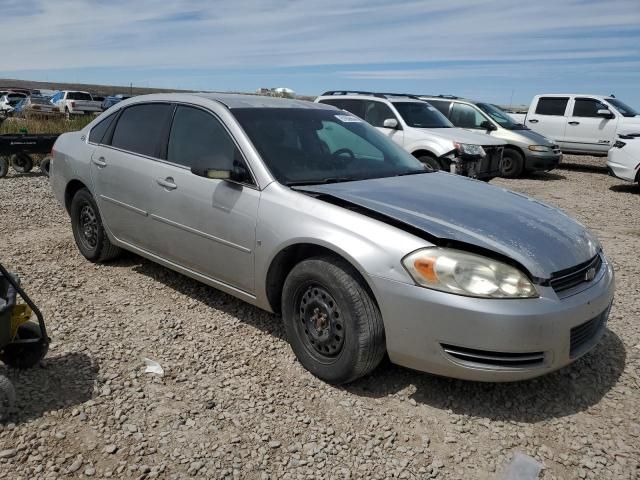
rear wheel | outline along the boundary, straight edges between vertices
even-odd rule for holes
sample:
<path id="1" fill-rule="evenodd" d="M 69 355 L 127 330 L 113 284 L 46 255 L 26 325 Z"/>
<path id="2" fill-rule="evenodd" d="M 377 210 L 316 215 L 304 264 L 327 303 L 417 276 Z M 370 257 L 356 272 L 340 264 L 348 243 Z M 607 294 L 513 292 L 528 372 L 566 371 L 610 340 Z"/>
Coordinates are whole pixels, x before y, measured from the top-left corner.
<path id="1" fill-rule="evenodd" d="M 385 353 L 384 329 L 380 312 L 357 272 L 345 261 L 329 257 L 319 257 L 302 261 L 292 269 L 284 284 L 282 302 L 283 319 L 288 338 L 294 352 L 301 364 L 314 375 L 329 383 L 338 384 L 350 382 L 372 371 L 379 364 Z"/>
<path id="2" fill-rule="evenodd" d="M 8 174 L 10 161 L 9 163 L 9 158 L 5 156 L 0 156 L 0 178 L 4 177 Z"/>
<path id="3" fill-rule="evenodd" d="M 501 176 L 508 178 L 515 178 L 519 177 L 523 173 L 524 167 L 524 160 L 523 155 L 519 152 L 515 150 L 511 149 L 505 149 L 503 155 L 501 166 Z"/>
<path id="4" fill-rule="evenodd" d="M 424 155 L 416 158 L 420 161 L 429 169 L 433 171 L 438 171 L 443 169 L 443 167 L 439 160 L 429 155 Z"/>
<path id="5" fill-rule="evenodd" d="M 77 246 L 84 257 L 93 262 L 104 262 L 115 258 L 120 254 L 121 249 L 110 242 L 100 216 L 97 204 L 88 190 L 84 188 L 77 192 L 73 198 L 71 205 L 71 220 L 74 237 Z"/>
<path id="6" fill-rule="evenodd" d="M 11 158 L 11 163 L 14 170 L 19 173 L 27 173 L 31 171 L 33 167 L 33 160 L 29 154 L 23 153 L 13 154 Z"/>
<path id="7" fill-rule="evenodd" d="M 48 176 L 49 176 L 50 172 L 51 158 L 52 157 L 48 156 L 41 160 L 39 168 L 40 168 L 41 172 Z"/>

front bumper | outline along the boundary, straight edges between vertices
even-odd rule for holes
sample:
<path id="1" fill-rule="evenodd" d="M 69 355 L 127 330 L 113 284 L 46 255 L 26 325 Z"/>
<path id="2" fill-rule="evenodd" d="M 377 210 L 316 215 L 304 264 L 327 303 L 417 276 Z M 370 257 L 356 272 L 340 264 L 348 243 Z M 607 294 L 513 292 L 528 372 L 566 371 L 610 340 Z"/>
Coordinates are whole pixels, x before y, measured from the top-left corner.
<path id="1" fill-rule="evenodd" d="M 637 179 L 638 171 L 633 164 L 636 163 L 640 166 L 640 160 L 637 162 L 633 162 L 623 158 L 619 162 L 617 158 L 611 158 L 611 154 L 606 164 L 609 172 L 614 176 L 625 181 L 633 182 Z"/>
<path id="2" fill-rule="evenodd" d="M 595 346 L 603 335 L 614 293 L 614 277 L 611 265 L 606 261 L 590 287 L 559 299 L 551 287 L 538 287 L 541 297 L 533 299 L 480 299 L 449 294 L 376 277 L 370 277 L 378 298 L 384 321 L 388 354 L 392 362 L 414 369 L 444 376 L 477 381 L 514 381 L 536 377 L 568 365 Z"/>
<path id="3" fill-rule="evenodd" d="M 563 156 L 559 150 L 553 153 L 545 152 L 537 152 L 526 150 L 525 157 L 525 170 L 530 171 L 548 171 L 556 168 L 561 163 Z"/>

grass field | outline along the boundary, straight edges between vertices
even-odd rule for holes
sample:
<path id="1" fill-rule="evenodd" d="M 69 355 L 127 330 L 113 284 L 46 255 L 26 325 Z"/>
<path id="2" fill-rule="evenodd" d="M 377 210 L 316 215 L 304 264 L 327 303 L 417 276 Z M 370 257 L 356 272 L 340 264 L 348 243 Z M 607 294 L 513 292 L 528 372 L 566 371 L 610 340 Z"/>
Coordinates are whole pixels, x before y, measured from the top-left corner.
<path id="1" fill-rule="evenodd" d="M 33 134 L 42 133 L 61 133 L 80 130 L 95 118 L 93 115 L 84 115 L 82 116 L 72 117 L 69 119 L 63 117 L 49 118 L 8 118 L 0 124 L 0 134 L 25 133 Z"/>

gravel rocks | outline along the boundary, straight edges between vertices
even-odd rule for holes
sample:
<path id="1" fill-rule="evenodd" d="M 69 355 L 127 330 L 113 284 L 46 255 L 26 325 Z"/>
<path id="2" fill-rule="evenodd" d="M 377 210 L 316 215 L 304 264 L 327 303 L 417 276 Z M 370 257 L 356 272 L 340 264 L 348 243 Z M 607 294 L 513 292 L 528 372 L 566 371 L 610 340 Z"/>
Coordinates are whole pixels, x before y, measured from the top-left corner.
<path id="1" fill-rule="evenodd" d="M 496 179 L 490 183 L 526 193 L 562 208 L 593 229 L 616 269 L 617 293 L 606 337 L 598 348 L 572 366 L 539 379 L 511 384 L 482 384 L 439 378 L 384 364 L 374 374 L 344 388 L 328 387 L 301 368 L 290 351 L 278 318 L 131 254 L 109 265 L 94 265 L 82 259 L 73 242 L 68 217 L 54 200 L 45 176 L 11 175 L 0 181 L 0 260 L 23 277 L 24 286 L 45 313 L 53 343 L 43 365 L 23 373 L 0 368 L 13 382 L 17 395 L 16 408 L 0 426 L 0 478 L 22 479 L 39 478 L 227 478 L 272 479 L 323 478 L 496 479 L 518 451 L 543 463 L 542 479 L 635 479 L 639 476 L 640 419 L 640 265 L 637 260 L 640 241 L 640 188 L 606 176 L 603 159 L 567 157 L 565 166 L 552 172 L 518 180 Z M 143 357 L 156 359 L 165 370 L 164 377 L 144 373 Z"/>

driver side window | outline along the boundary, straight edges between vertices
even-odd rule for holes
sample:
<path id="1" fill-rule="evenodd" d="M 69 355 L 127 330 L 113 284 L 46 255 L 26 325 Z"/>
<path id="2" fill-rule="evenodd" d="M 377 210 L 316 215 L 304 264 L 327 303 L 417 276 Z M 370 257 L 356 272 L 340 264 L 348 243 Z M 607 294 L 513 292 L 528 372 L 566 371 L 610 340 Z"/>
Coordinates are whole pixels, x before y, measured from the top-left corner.
<path id="1" fill-rule="evenodd" d="M 368 101 L 366 104 L 364 119 L 370 124 L 375 127 L 384 127 L 384 121 L 387 119 L 397 119 L 389 107 L 385 104 L 380 102 L 372 101 Z"/>
<path id="2" fill-rule="evenodd" d="M 455 103 L 452 108 L 450 120 L 455 126 L 461 128 L 482 129 L 482 123 L 486 121 L 485 117 L 474 108 L 468 105 L 459 103 Z"/>
<path id="3" fill-rule="evenodd" d="M 363 138 L 334 122 L 322 121 L 323 128 L 317 132 L 318 137 L 328 148 L 331 155 L 338 151 L 345 149 L 352 151 L 355 158 L 363 158 L 381 161 L 384 161 L 384 154 L 370 143 L 366 142 Z"/>

